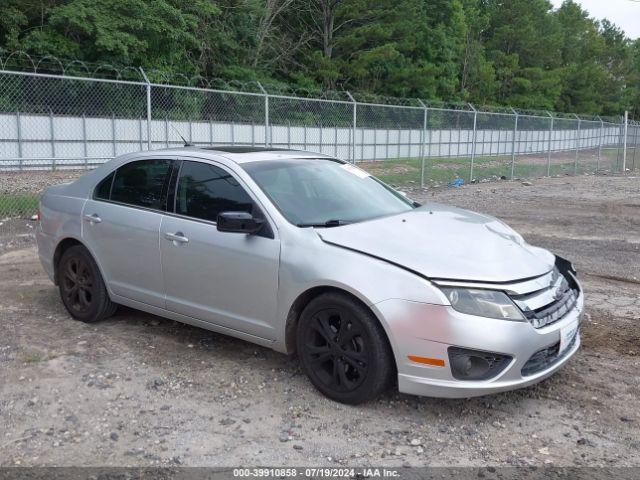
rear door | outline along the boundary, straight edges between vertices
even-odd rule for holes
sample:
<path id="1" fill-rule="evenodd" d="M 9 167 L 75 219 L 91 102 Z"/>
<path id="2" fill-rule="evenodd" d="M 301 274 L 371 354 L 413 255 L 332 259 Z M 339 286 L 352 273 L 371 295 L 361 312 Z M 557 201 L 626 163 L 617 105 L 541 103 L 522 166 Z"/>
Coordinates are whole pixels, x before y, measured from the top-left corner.
<path id="1" fill-rule="evenodd" d="M 168 159 L 134 160 L 123 165 L 103 180 L 96 188 L 93 198 L 86 202 L 83 213 L 83 237 L 98 262 L 113 293 L 147 304 L 164 308 L 164 289 L 159 244 L 159 233 L 162 217 L 166 209 L 166 201 L 169 179 L 173 161 Z"/>
<path id="2" fill-rule="evenodd" d="M 274 339 L 273 321 L 276 316 L 280 244 L 269 224 L 259 234 L 251 235 L 218 231 L 216 227 L 217 214 L 223 211 L 248 211 L 257 216 L 263 216 L 254 199 L 233 174 L 222 166 L 209 163 L 184 160 L 180 168 L 175 197 L 175 210 L 164 217 L 161 228 L 160 245 L 165 283 L 167 309 L 245 333 L 269 339 Z"/>

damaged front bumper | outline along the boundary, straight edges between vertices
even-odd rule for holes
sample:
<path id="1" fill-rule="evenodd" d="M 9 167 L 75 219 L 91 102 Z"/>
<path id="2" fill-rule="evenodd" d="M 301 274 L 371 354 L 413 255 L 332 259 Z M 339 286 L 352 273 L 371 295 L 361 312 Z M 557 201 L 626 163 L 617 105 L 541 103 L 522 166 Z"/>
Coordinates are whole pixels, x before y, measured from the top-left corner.
<path id="1" fill-rule="evenodd" d="M 463 398 L 483 395 L 525 387 L 537 383 L 553 374 L 565 364 L 580 347 L 580 325 L 584 304 L 584 295 L 574 274 L 570 272 L 562 272 L 574 283 L 576 294 L 569 308 L 564 311 L 562 317 L 549 324 L 535 328 L 531 320 L 522 322 L 493 319 L 460 313 L 450 306 L 427 304 L 396 299 L 387 300 L 374 305 L 377 314 L 385 320 L 396 358 L 399 388 L 401 392 L 432 397 Z M 461 355 L 474 355 L 491 365 L 490 375 L 479 379 L 462 379 L 456 373 L 456 364 Z M 529 280 L 503 287 L 509 293 L 523 295 L 526 290 L 535 291 L 536 282 Z M 430 364 L 416 363 L 416 357 L 440 360 Z M 541 284 L 551 279 L 535 279 Z"/>

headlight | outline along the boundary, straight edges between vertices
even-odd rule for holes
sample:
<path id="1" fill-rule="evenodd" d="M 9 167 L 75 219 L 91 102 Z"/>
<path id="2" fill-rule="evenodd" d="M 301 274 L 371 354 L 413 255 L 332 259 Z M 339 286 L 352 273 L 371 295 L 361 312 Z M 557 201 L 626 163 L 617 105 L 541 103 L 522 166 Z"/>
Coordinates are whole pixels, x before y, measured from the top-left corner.
<path id="1" fill-rule="evenodd" d="M 515 321 L 526 321 L 526 319 L 520 310 L 504 292 L 492 290 L 453 288 L 445 288 L 441 288 L 451 303 L 452 307 L 457 311 L 463 313 L 491 318 Z"/>

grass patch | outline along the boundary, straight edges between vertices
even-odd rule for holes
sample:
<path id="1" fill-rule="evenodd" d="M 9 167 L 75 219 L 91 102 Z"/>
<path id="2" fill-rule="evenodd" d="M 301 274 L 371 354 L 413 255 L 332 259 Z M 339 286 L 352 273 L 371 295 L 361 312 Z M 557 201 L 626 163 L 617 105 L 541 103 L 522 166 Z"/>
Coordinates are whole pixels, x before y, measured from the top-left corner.
<path id="1" fill-rule="evenodd" d="M 38 202 L 38 195 L 24 195 L 0 194 L 0 218 L 9 217 L 30 217 L 36 213 Z"/>
<path id="2" fill-rule="evenodd" d="M 386 183 L 397 186 L 419 186 L 421 181 L 421 168 L 422 162 L 420 158 L 402 158 L 398 159 L 359 162 L 358 165 Z M 439 186 L 446 185 L 457 178 L 463 178 L 466 184 L 470 181 L 471 171 L 470 157 L 433 157 L 425 159 L 424 186 Z M 550 176 L 573 175 L 575 170 L 577 174 L 594 173 L 597 160 L 595 152 L 580 152 L 576 170 L 575 165 L 575 154 L 571 152 L 553 152 L 549 172 Z M 475 158 L 473 176 L 475 180 L 511 178 L 511 154 L 498 156 L 480 156 Z M 515 178 L 533 178 L 547 176 L 547 158 L 545 153 L 531 155 L 517 155 L 513 174 Z M 601 154 L 600 170 L 616 171 L 616 151 L 603 150 Z"/>
<path id="3" fill-rule="evenodd" d="M 46 360 L 46 357 L 44 356 L 39 352 L 32 352 L 25 354 L 23 358 L 23 363 L 30 364 L 39 363 Z"/>
<path id="4" fill-rule="evenodd" d="M 363 162 L 358 165 L 383 181 L 392 185 L 401 185 L 415 183 L 419 184 L 421 180 L 421 168 L 422 162 L 420 158 L 405 158 L 394 160 L 384 160 L 373 162 Z M 462 178 L 468 183 L 470 175 L 470 158 L 466 157 L 436 157 L 425 159 L 425 172 L 424 177 L 426 185 L 447 184 L 457 178 Z M 510 175 L 510 168 L 505 157 L 476 157 L 474 161 L 474 178 L 486 178 L 492 176 Z"/>

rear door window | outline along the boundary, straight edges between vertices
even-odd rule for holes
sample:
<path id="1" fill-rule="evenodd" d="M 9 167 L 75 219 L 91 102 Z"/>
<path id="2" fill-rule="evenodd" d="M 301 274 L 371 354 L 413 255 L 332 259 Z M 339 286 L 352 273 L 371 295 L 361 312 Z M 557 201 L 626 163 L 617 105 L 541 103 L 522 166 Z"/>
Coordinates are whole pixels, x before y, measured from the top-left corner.
<path id="1" fill-rule="evenodd" d="M 98 184 L 95 190 L 94 197 L 101 200 L 110 200 L 111 188 L 115 174 L 115 172 L 112 172 Z"/>
<path id="2" fill-rule="evenodd" d="M 160 210 L 166 210 L 167 189 L 171 164 L 171 160 L 155 159 L 134 161 L 126 164 L 117 169 L 111 190 L 110 200 L 135 206 Z"/>

